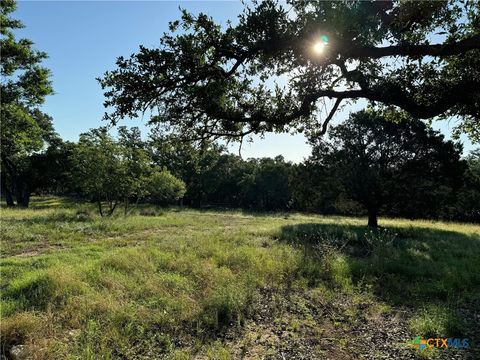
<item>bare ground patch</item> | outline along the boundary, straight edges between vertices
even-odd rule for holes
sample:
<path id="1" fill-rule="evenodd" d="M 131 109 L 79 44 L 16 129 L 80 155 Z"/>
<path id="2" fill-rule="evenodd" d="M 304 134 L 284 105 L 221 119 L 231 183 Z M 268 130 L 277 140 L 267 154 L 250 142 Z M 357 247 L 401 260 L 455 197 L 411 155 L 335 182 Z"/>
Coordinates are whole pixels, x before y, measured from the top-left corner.
<path id="1" fill-rule="evenodd" d="M 328 360 L 369 359 L 426 359 L 418 351 L 403 344 L 416 336 L 408 329 L 408 321 L 414 315 L 412 310 L 404 308 L 393 308 L 388 311 L 381 310 L 375 302 L 353 303 L 351 297 L 339 294 L 335 301 L 327 305 L 307 294 L 294 292 L 280 297 L 274 291 L 265 291 L 253 317 L 245 321 L 244 327 L 233 327 L 226 332 L 224 340 L 226 347 L 231 349 L 232 359 L 323 359 Z M 427 358 L 444 360 L 451 359 L 475 360 L 480 355 L 474 346 L 471 350 L 441 350 L 433 353 Z M 467 309 L 472 320 L 479 316 L 478 308 L 472 306 Z"/>

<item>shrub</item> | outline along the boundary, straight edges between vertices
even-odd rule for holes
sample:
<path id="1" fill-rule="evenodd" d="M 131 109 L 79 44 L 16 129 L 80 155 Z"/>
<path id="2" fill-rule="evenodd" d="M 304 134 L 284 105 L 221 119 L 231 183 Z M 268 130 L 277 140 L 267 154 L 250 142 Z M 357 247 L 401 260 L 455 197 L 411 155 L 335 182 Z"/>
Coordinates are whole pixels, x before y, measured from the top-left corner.
<path id="1" fill-rule="evenodd" d="M 166 204 L 173 203 L 183 197 L 185 193 L 186 189 L 184 182 L 174 176 L 167 170 L 162 170 L 153 172 L 148 181 L 147 186 L 147 191 L 150 195 L 149 196 L 150 201 L 156 204 Z"/>
<path id="2" fill-rule="evenodd" d="M 452 310 L 442 305 L 442 306 L 431 305 L 424 309 L 410 321 L 410 327 L 415 334 L 425 337 L 448 336 L 462 336 L 465 330 L 465 325 L 460 318 L 456 316 Z"/>

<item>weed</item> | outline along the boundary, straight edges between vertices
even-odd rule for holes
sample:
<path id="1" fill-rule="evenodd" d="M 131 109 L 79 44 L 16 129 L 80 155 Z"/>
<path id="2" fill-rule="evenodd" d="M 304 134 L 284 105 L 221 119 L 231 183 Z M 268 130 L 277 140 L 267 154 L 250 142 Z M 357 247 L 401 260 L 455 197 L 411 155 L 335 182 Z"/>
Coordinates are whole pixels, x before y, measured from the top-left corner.
<path id="1" fill-rule="evenodd" d="M 416 334 L 425 338 L 436 337 L 465 337 L 464 333 L 465 325 L 461 319 L 457 315 L 454 309 L 445 306 L 437 305 L 431 305 L 420 310 L 410 322 L 411 329 Z"/>

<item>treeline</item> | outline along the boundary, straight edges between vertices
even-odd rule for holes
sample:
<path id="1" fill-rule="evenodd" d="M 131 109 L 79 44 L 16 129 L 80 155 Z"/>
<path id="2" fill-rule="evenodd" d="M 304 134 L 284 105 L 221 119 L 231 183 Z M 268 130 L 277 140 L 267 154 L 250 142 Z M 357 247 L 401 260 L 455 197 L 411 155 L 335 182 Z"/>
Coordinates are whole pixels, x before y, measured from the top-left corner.
<path id="1" fill-rule="evenodd" d="M 8 206 L 28 207 L 31 193 L 74 196 L 96 202 L 101 216 L 110 216 L 121 205 L 127 215 L 132 205 L 147 202 L 163 205 L 182 203 L 194 207 L 221 207 L 240 208 L 256 211 L 305 211 L 326 214 L 368 214 L 369 225 L 376 226 L 379 214 L 412 218 L 433 218 L 480 222 L 480 150 L 463 159 L 461 145 L 445 139 L 422 122 L 399 111 L 385 110 L 380 106 L 353 114 L 343 123 L 330 129 L 327 137 L 322 136 L 325 125 L 297 119 L 279 127 L 268 115 L 262 120 L 253 117 L 243 124 L 214 117 L 229 111 L 216 111 L 227 105 L 224 94 L 214 86 L 204 89 L 188 82 L 183 83 L 189 98 L 196 93 L 197 99 L 188 103 L 193 109 L 169 107 L 167 115 L 151 118 L 150 125 L 171 125 L 179 136 L 200 135 L 205 138 L 219 131 L 229 138 L 239 136 L 247 126 L 256 133 L 283 131 L 289 127 L 306 132 L 312 143 L 312 155 L 299 165 L 288 162 L 281 157 L 245 160 L 227 152 L 225 147 L 210 141 L 196 146 L 153 131 L 147 140 L 142 139 L 137 128 L 120 127 L 115 139 L 104 129 L 97 129 L 81 135 L 77 143 L 65 142 L 55 133 L 52 118 L 40 110 L 46 96 L 53 93 L 49 70 L 41 65 L 47 54 L 33 48 L 33 43 L 27 39 L 16 39 L 13 31 L 24 26 L 20 22 L 9 17 L 17 5 L 14 0 L 1 1 L 0 19 L 3 26 L 0 38 L 2 57 L 0 72 L 4 81 L 0 82 L 1 103 L 0 160 L 1 194 Z M 150 80 L 144 85 L 138 78 L 136 62 L 151 58 L 141 56 L 127 62 L 119 59 L 120 70 L 110 73 L 101 81 L 102 87 L 115 89 L 106 92 L 106 104 L 116 108 L 110 119 L 115 121 L 147 109 L 153 100 L 141 96 Z M 201 122 L 187 117 L 198 113 L 213 116 L 214 132 Z M 463 119 L 463 127 L 475 139 L 476 129 L 471 121 Z M 177 82 L 169 80 L 164 84 L 167 88 L 174 84 L 174 95 L 179 90 Z M 189 74 L 194 62 L 186 62 L 187 69 Z M 264 112 L 264 103 L 258 101 L 262 106 L 254 114 Z M 236 86 L 234 90 L 243 93 L 245 89 Z M 219 72 L 215 72 L 207 76 L 215 77 Z M 174 106 L 177 99 L 169 99 Z M 150 74 L 141 79 L 152 79 Z M 140 89 L 130 93 L 140 84 Z"/>
<path id="2" fill-rule="evenodd" d="M 97 202 L 101 215 L 110 216 L 118 206 L 122 206 L 126 215 L 131 206 L 140 202 L 148 202 L 161 205 L 180 204 L 200 208 L 240 208 L 252 211 L 301 211 L 329 214 L 369 215 L 369 225 L 376 226 L 378 215 L 455 220 L 480 222 L 480 151 L 473 152 L 465 159 L 461 158 L 462 150 L 460 145 L 445 139 L 422 122 L 400 113 L 395 113 L 395 122 L 390 118 L 393 114 L 365 110 L 352 115 L 346 122 L 331 128 L 328 137 L 319 139 L 313 146 L 312 155 L 300 164 L 291 163 L 280 156 L 274 158 L 246 159 L 228 152 L 225 146 L 211 142 L 198 146 L 153 132 L 145 141 L 137 128 L 118 127 L 118 135 L 114 138 L 104 129 L 96 129 L 82 135 L 77 143 L 61 141 L 57 136 L 44 151 L 35 153 L 23 162 L 23 173 L 19 174 L 32 193 L 75 196 Z M 5 172 L 2 183 L 8 205 L 13 205 L 15 194 L 14 184 Z"/>

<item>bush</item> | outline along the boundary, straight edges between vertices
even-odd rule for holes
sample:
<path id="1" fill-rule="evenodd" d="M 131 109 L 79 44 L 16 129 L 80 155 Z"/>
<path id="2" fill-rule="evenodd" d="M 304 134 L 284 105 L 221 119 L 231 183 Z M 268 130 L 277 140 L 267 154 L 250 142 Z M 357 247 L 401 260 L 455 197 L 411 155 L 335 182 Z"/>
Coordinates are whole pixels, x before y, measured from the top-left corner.
<path id="1" fill-rule="evenodd" d="M 148 190 L 147 190 L 150 195 L 149 198 L 152 203 L 159 204 L 163 205 L 172 203 L 178 200 L 184 196 L 186 189 L 184 182 L 174 176 L 167 170 L 163 170 L 159 171 L 157 169 L 150 177 L 147 186 Z"/>

